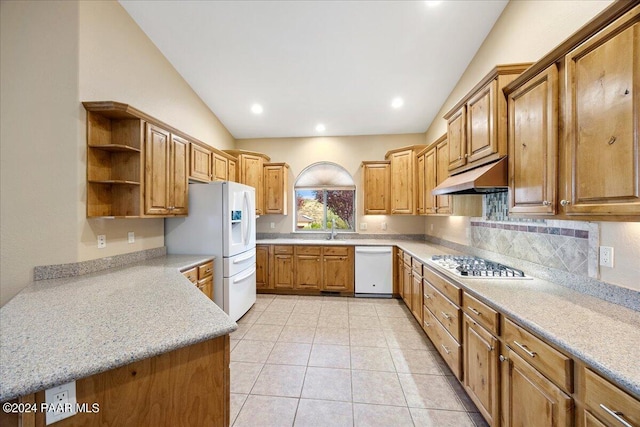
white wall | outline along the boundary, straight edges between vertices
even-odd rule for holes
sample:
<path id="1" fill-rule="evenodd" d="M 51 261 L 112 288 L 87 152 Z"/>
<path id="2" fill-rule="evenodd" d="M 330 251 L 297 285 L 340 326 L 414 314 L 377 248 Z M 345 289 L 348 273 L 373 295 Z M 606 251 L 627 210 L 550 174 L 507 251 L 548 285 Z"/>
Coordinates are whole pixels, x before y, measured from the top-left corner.
<path id="1" fill-rule="evenodd" d="M 111 220 L 86 218 L 86 113 L 80 102 L 111 100 L 127 103 L 209 144 L 222 149 L 234 147 L 234 139 L 118 3 L 114 1 L 18 1 L 2 1 L 1 12 L 1 166 L 1 241 L 0 304 L 4 304 L 31 281 L 34 266 L 86 260 L 164 246 L 163 219 Z M 98 251 L 96 241 L 97 234 L 107 234 L 107 247 Z M 135 231 L 136 244 L 127 244 L 127 231 Z"/>
<path id="2" fill-rule="evenodd" d="M 362 194 L 362 180 L 361 161 L 366 160 L 384 160 L 385 153 L 394 148 L 412 145 L 423 144 L 424 134 L 405 134 L 398 135 L 351 136 L 267 139 L 250 139 L 237 141 L 237 148 L 265 153 L 275 162 L 285 162 L 289 164 L 291 172 L 289 186 L 289 215 L 265 215 L 258 219 L 257 232 L 266 232 L 289 233 L 293 231 L 293 186 L 295 179 L 304 168 L 317 161 L 329 161 L 341 165 L 354 177 L 357 189 L 356 198 L 357 202 L 356 219 L 358 226 L 364 221 L 367 225 L 367 230 L 361 233 L 414 234 L 423 234 L 424 220 L 418 216 L 403 216 L 363 215 Z M 381 230 L 382 221 L 387 223 L 387 231 Z M 269 228 L 273 221 L 275 229 Z"/>

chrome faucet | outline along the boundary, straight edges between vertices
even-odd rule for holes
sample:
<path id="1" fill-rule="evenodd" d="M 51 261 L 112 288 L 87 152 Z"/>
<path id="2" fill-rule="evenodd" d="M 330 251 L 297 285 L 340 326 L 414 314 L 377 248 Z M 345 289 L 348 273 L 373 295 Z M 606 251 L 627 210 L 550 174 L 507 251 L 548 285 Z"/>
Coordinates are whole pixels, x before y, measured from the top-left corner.
<path id="1" fill-rule="evenodd" d="M 335 228 L 335 218 L 332 218 L 331 223 L 331 231 L 330 236 L 326 239 L 329 240 L 334 240 L 337 234 Z"/>

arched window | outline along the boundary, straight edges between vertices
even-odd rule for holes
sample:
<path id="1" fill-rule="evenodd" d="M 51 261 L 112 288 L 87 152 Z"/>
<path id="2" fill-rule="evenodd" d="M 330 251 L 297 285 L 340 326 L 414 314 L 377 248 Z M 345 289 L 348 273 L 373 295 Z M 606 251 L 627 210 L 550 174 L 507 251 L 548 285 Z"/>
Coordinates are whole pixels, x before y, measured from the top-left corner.
<path id="1" fill-rule="evenodd" d="M 343 167 L 331 162 L 318 162 L 309 166 L 302 171 L 297 178 L 294 185 L 295 197 L 295 231 L 330 231 L 334 222 L 336 230 L 355 231 L 355 184 L 352 177 Z"/>

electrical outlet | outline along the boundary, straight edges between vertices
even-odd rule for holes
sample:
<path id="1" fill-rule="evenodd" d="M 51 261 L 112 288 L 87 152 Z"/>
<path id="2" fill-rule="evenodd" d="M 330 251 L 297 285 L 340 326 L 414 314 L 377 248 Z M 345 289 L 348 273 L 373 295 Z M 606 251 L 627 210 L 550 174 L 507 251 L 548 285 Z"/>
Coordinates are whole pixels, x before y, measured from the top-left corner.
<path id="1" fill-rule="evenodd" d="M 600 246 L 599 250 L 600 260 L 599 264 L 602 266 L 613 268 L 614 264 L 614 248 L 612 247 Z"/>
<path id="2" fill-rule="evenodd" d="M 360 226 L 360 230 L 367 230 L 367 223 L 361 223 Z"/>
<path id="3" fill-rule="evenodd" d="M 107 247 L 106 246 L 106 235 L 98 235 L 97 238 L 97 244 L 99 249 Z"/>
<path id="4" fill-rule="evenodd" d="M 386 222 L 382 222 L 381 225 L 381 230 L 387 230 L 387 224 Z"/>
<path id="5" fill-rule="evenodd" d="M 130 244 L 135 243 L 135 233 L 133 231 L 129 231 L 131 232 L 128 232 L 128 243 Z"/>
<path id="6" fill-rule="evenodd" d="M 274 229 L 276 228 L 275 226 L 275 222 L 271 222 L 270 225 L 270 229 Z"/>
<path id="7" fill-rule="evenodd" d="M 45 391 L 46 417 L 46 425 L 48 425 L 70 417 L 77 413 L 76 384 L 74 381 L 46 390 Z"/>

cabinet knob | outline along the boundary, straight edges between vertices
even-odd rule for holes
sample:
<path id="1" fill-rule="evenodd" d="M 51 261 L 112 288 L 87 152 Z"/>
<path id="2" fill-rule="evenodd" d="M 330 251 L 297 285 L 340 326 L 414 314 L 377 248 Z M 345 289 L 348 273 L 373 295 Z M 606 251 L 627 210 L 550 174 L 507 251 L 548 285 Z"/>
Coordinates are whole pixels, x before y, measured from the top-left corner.
<path id="1" fill-rule="evenodd" d="M 546 200 L 541 203 L 545 206 L 549 206 L 552 204 L 548 201 Z"/>
<path id="2" fill-rule="evenodd" d="M 460 157 L 459 155 L 458 160 L 462 159 L 461 155 Z"/>
<path id="3" fill-rule="evenodd" d="M 465 154 L 465 156 L 463 157 L 468 158 L 469 156 L 469 154 Z"/>
<path id="4" fill-rule="evenodd" d="M 568 200 L 564 200 L 564 199 L 560 201 L 560 204 L 564 207 L 568 206 L 571 202 Z"/>
<path id="5" fill-rule="evenodd" d="M 504 362 L 508 360 L 505 356 L 501 355 L 499 357 L 500 362 Z"/>

